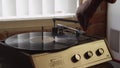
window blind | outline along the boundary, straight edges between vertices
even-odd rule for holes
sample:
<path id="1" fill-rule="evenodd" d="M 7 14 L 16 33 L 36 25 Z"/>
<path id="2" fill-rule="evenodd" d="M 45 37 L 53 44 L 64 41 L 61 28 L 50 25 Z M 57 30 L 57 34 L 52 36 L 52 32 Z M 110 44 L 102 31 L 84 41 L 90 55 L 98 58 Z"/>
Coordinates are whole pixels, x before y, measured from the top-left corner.
<path id="1" fill-rule="evenodd" d="M 30 19 L 28 18 L 33 19 L 31 18 L 36 19 L 34 18 L 38 19 L 37 18 L 41 19 L 45 18 L 45 19 L 49 18 L 58 17 L 67 17 L 75 15 L 76 9 L 77 9 L 79 0 L 0 0 L 0 21 L 5 20 L 12 20 L 16 19 L 21 20 L 21 18 L 24 19 Z"/>

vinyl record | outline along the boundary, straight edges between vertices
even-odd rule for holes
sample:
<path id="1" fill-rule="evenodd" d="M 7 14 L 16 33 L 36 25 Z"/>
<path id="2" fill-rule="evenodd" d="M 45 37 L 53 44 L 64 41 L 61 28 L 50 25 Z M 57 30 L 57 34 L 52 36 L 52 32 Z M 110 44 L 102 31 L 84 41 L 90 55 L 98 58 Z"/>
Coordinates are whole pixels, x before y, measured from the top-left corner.
<path id="1" fill-rule="evenodd" d="M 6 39 L 5 42 L 7 45 L 21 50 L 38 51 L 43 51 L 41 52 L 46 51 L 51 51 L 62 50 L 68 48 L 77 44 L 78 42 L 78 40 L 76 38 L 73 34 L 66 34 L 58 36 L 53 36 L 51 32 L 42 32 L 44 33 L 40 32 L 32 32 L 28 33 L 25 33 L 14 35 Z"/>
<path id="2" fill-rule="evenodd" d="M 23 33 L 15 35 L 12 36 L 6 39 L 5 42 L 7 45 L 17 49 L 26 51 L 35 52 L 45 52 L 58 51 L 63 50 L 76 45 L 81 43 L 82 41 L 85 42 L 83 41 L 89 38 L 87 37 L 82 35 L 76 38 L 76 36 L 74 34 L 70 33 L 64 33 L 63 35 L 53 36 L 51 32 L 30 32 L 28 33 Z"/>

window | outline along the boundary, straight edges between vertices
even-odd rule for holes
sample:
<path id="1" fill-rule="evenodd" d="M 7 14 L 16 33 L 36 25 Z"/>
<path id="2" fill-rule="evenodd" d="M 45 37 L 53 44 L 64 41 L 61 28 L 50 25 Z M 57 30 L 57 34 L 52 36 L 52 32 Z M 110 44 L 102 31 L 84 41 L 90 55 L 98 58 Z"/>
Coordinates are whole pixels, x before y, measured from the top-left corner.
<path id="1" fill-rule="evenodd" d="M 0 21 L 13 20 L 22 20 L 37 19 L 47 19 L 57 17 L 70 17 L 74 16 L 77 8 L 79 4 L 79 0 L 0 0 Z"/>

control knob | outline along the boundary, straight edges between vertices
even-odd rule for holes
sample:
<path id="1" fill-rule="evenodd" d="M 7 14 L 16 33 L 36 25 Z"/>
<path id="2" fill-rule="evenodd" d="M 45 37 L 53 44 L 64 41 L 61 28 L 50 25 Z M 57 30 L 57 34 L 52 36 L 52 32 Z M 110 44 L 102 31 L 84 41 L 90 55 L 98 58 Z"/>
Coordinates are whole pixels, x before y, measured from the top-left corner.
<path id="1" fill-rule="evenodd" d="M 100 48 L 96 50 L 96 54 L 97 56 L 101 56 L 104 52 L 105 51 L 101 48 Z"/>
<path id="2" fill-rule="evenodd" d="M 79 54 L 75 54 L 71 59 L 73 63 L 74 63 L 78 62 L 81 58 Z"/>
<path id="3" fill-rule="evenodd" d="M 92 51 L 87 51 L 84 55 L 85 58 L 88 59 L 92 57 L 93 55 Z"/>

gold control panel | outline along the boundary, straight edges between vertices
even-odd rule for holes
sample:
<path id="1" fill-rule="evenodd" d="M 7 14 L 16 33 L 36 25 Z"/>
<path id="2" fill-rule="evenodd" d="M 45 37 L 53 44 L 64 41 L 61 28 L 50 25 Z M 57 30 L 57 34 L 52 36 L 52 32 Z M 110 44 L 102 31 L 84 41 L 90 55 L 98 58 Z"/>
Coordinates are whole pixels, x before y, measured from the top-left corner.
<path id="1" fill-rule="evenodd" d="M 32 55 L 32 58 L 35 68 L 84 68 L 99 64 L 105 62 L 112 60 L 111 54 L 110 53 L 104 40 L 99 40 L 91 42 L 83 44 L 82 44 L 75 46 L 72 47 L 62 51 L 52 53 L 48 53 L 36 54 Z"/>

